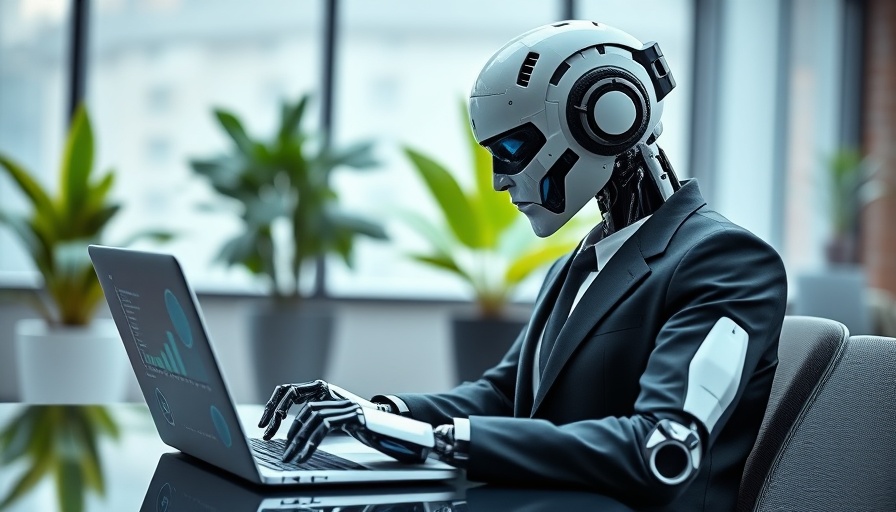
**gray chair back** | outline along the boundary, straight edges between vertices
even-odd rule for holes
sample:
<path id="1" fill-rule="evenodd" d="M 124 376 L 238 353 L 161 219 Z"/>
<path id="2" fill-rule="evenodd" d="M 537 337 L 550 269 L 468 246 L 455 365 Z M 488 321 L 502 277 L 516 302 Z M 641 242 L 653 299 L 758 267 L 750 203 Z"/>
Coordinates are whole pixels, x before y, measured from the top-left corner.
<path id="1" fill-rule="evenodd" d="M 836 353 L 802 408 L 773 459 L 769 469 L 756 494 L 752 511 L 886 511 L 896 510 L 896 339 L 873 336 L 856 336 L 848 339 Z"/>
<path id="2" fill-rule="evenodd" d="M 831 364 L 842 350 L 849 336 L 847 328 L 839 322 L 822 318 L 802 316 L 786 316 L 779 340 L 778 354 L 779 362 L 775 374 L 768 404 L 756 441 L 747 461 L 741 483 L 737 511 L 742 512 L 752 511 L 774 461 L 791 429 L 824 375 L 830 371 Z"/>

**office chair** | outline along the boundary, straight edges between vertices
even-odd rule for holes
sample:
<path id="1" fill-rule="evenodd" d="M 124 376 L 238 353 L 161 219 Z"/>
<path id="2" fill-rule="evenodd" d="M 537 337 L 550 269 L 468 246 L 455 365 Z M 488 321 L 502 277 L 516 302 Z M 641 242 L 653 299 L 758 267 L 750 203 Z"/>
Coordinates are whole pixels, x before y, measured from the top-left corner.
<path id="1" fill-rule="evenodd" d="M 747 460 L 741 483 L 737 510 L 741 512 L 752 511 L 756 500 L 774 461 L 793 425 L 820 381 L 844 346 L 849 335 L 846 327 L 841 323 L 828 319 L 804 316 L 787 316 L 784 320 L 780 337 L 778 351 L 779 361 L 774 378 L 769 401 L 755 444 Z"/>
<path id="2" fill-rule="evenodd" d="M 781 367 L 782 378 L 792 382 L 767 409 L 762 431 L 750 456 L 742 483 L 738 510 L 765 511 L 779 510 L 823 512 L 828 511 L 871 511 L 896 510 L 896 339 L 871 336 L 858 336 L 846 339 L 829 333 L 813 341 L 803 334 L 802 342 L 815 347 L 813 355 L 805 360 L 800 373 L 789 373 L 795 368 L 788 363 Z M 782 333 L 781 344 L 791 347 L 809 325 L 808 319 L 795 319 L 787 333 Z M 789 356 L 779 351 L 781 362 L 798 352 L 791 352 Z M 821 325 L 816 322 L 814 333 L 819 335 Z M 794 414 L 789 427 L 784 424 Z"/>

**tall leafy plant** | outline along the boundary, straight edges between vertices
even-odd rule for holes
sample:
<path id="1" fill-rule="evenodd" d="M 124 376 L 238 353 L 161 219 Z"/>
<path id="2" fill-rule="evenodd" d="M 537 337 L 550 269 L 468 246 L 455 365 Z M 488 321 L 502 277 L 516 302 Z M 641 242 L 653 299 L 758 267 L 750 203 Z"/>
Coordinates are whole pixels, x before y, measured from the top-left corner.
<path id="1" fill-rule="evenodd" d="M 23 214 L 0 208 L 0 223 L 10 228 L 22 243 L 43 279 L 43 288 L 50 300 L 48 305 L 40 296 L 28 295 L 35 308 L 50 325 L 81 326 L 89 323 L 103 294 L 87 252 L 87 245 L 101 242 L 105 228 L 122 207 L 108 198 L 116 179 L 112 169 L 94 179 L 94 136 L 87 108 L 82 105 L 76 111 L 71 121 L 61 161 L 58 189 L 54 194 L 42 186 L 26 168 L 4 153 L 0 153 L 0 167 L 14 182 L 30 204 L 30 212 Z M 118 437 L 118 427 L 102 406 L 73 407 L 63 406 L 28 407 L 0 431 L 0 465 L 6 466 L 20 460 L 30 462 L 7 496 L 0 501 L 1 510 L 24 495 L 45 477 L 52 475 L 56 483 L 61 510 L 75 512 L 83 509 L 85 490 L 104 494 L 104 480 L 97 445 L 102 436 Z M 144 237 L 167 241 L 172 234 L 162 231 L 147 231 L 135 235 L 120 244 L 125 245 Z"/>
<path id="2" fill-rule="evenodd" d="M 533 234 L 524 216 L 520 215 L 506 194 L 498 193 L 493 189 L 492 159 L 490 154 L 476 142 L 466 123 L 467 116 L 465 103 L 460 103 L 466 142 L 470 152 L 473 187 L 465 190 L 449 169 L 421 151 L 405 146 L 404 151 L 438 208 L 441 219 L 434 223 L 420 215 L 409 212 L 404 217 L 410 227 L 425 239 L 429 248 L 424 252 L 410 254 L 411 258 L 423 264 L 451 274 L 461 279 L 472 291 L 482 317 L 501 317 L 518 286 L 535 271 L 571 250 L 575 246 L 577 229 L 571 224 L 549 239 L 540 239 Z"/>
<path id="3" fill-rule="evenodd" d="M 337 194 L 330 182 L 331 173 L 338 168 L 368 169 L 376 166 L 370 143 L 361 143 L 342 149 L 331 148 L 312 133 L 302 129 L 302 122 L 310 97 L 304 94 L 295 103 L 283 102 L 280 125 L 272 139 L 254 138 L 247 133 L 237 115 L 222 109 L 214 110 L 215 118 L 233 143 L 230 152 L 213 158 L 192 160 L 191 165 L 195 172 L 205 177 L 216 191 L 238 205 L 244 229 L 221 248 L 218 259 L 229 265 L 240 265 L 254 274 L 265 276 L 274 295 L 281 298 L 298 298 L 302 289 L 303 273 L 308 263 L 328 254 L 338 254 L 350 266 L 355 238 L 360 235 L 376 239 L 386 239 L 386 234 L 379 224 L 348 213 L 339 208 Z M 285 254 L 288 264 L 278 263 Z"/>
<path id="4" fill-rule="evenodd" d="M 94 154 L 94 137 L 87 109 L 81 105 L 76 111 L 69 129 L 61 162 L 58 191 L 53 195 L 34 178 L 34 174 L 6 154 L 0 152 L 0 166 L 18 187 L 31 205 L 31 212 L 24 215 L 0 208 L 0 223 L 10 227 L 23 244 L 44 281 L 44 288 L 51 300 L 50 306 L 39 300 L 33 301 L 39 313 L 51 324 L 82 325 L 89 323 L 97 306 L 103 295 L 96 275 L 89 260 L 86 248 L 88 244 L 100 242 L 103 231 L 122 206 L 108 199 L 115 177 L 112 169 L 93 180 Z M 169 239 L 170 233 L 152 231 L 140 234 L 122 243 L 127 244 L 141 237 L 150 237 L 161 240 Z"/>

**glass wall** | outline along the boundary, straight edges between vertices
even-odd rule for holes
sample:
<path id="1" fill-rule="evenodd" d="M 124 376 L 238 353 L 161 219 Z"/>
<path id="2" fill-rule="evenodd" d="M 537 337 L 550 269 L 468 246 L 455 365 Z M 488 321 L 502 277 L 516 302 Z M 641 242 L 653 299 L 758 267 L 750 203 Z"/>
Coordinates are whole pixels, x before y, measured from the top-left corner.
<path id="1" fill-rule="evenodd" d="M 413 147 L 445 165 L 464 186 L 472 186 L 472 156 L 466 143 L 466 100 L 475 77 L 491 54 L 514 36 L 560 18 L 559 2 L 503 0 L 485 3 L 472 0 L 436 4 L 405 0 L 378 3 L 356 0 L 341 2 L 342 15 L 336 75 L 334 137 L 337 142 L 346 142 L 360 138 L 376 140 L 381 168 L 363 175 L 348 172 L 337 176 L 337 184 L 345 203 L 385 221 L 392 240 L 389 244 L 362 241 L 358 248 L 355 269 L 349 270 L 334 260 L 329 271 L 330 291 L 337 295 L 463 297 L 466 291 L 458 280 L 410 261 L 404 254 L 418 248 L 418 241 L 401 222 L 404 211 L 411 210 L 437 221 L 435 205 L 403 153 L 402 147 Z"/>
<path id="2" fill-rule="evenodd" d="M 164 245 L 142 245 L 175 253 L 200 291 L 261 291 L 264 286 L 239 269 L 226 269 L 213 261 L 219 249 L 241 227 L 233 211 L 209 211 L 201 205 L 219 202 L 206 183 L 191 170 L 189 160 L 217 155 L 231 144 L 213 116 L 213 108 L 224 108 L 238 115 L 251 135 L 272 136 L 279 117 L 279 102 L 311 91 L 315 99 L 307 121 L 318 122 L 322 98 L 326 0 L 305 1 L 281 0 L 91 0 L 88 25 L 87 98 L 95 129 L 99 170 L 117 170 L 116 196 L 125 206 L 110 228 L 106 242 L 115 244 L 148 227 L 176 231 L 177 239 Z M 334 60 L 332 141 L 337 145 L 373 140 L 380 167 L 370 171 L 337 170 L 333 178 L 344 208 L 383 221 L 392 240 L 386 243 L 358 240 L 353 270 L 337 260 L 327 262 L 326 293 L 334 296 L 463 299 L 470 295 L 459 281 L 411 261 L 406 255 L 422 245 L 402 219 L 408 209 L 434 219 L 435 207 L 402 151 L 410 146 L 446 165 L 464 186 L 472 183 L 465 103 L 473 80 L 489 56 L 508 40 L 529 29 L 564 18 L 568 2 L 535 0 L 457 1 L 446 3 L 344 0 L 338 2 Z M 13 147 L 25 162 L 54 177 L 66 115 L 64 84 L 70 1 L 19 0 L 0 2 L 0 148 Z M 645 41 L 659 41 L 679 85 L 667 101 L 661 143 L 682 176 L 687 173 L 693 0 L 650 1 L 636 5 L 620 0 L 573 3 L 576 15 L 616 26 Z M 1 229 L 0 271 L 27 276 L 30 263 Z M 517 298 L 534 299 L 537 275 Z M 0 199 L 9 200 L 10 193 L 0 181 Z M 521 214 L 521 229 L 529 229 Z"/>
<path id="3" fill-rule="evenodd" d="M 5 0 L 0 3 L 0 152 L 27 168 L 41 184 L 55 190 L 67 116 L 67 107 L 69 2 L 65 0 Z M 0 284 L 31 285 L 38 283 L 30 258 L 10 231 L 0 228 Z M 0 176 L 0 204 L 12 211 L 26 213 L 30 210 L 16 187 L 2 172 Z"/>
<path id="4" fill-rule="evenodd" d="M 377 140 L 382 168 L 364 175 L 345 173 L 336 178 L 345 203 L 386 221 L 392 243 L 361 242 L 353 271 L 334 261 L 329 268 L 329 292 L 340 295 L 467 298 L 469 293 L 456 278 L 409 261 L 405 254 L 419 248 L 420 241 L 406 229 L 403 212 L 411 210 L 437 220 L 435 206 L 401 150 L 407 146 L 423 152 L 449 168 L 463 185 L 472 186 L 471 155 L 465 139 L 468 128 L 465 103 L 474 80 L 486 60 L 507 41 L 527 30 L 563 18 L 562 2 L 504 0 L 485 3 L 467 0 L 436 4 L 405 0 L 383 3 L 349 0 L 341 3 L 342 15 L 337 66 L 335 137 L 339 142 L 363 138 Z M 663 146 L 677 168 L 685 168 L 689 125 L 690 67 L 692 0 L 677 0 L 672 2 L 652 1 L 648 8 L 657 10 L 657 16 L 642 17 L 642 8 L 623 1 L 577 2 L 576 16 L 612 24 L 643 39 L 660 41 L 679 85 L 667 102 L 664 118 Z M 521 287 L 518 299 L 533 300 L 543 272 Z M 596 207 L 584 214 L 599 220 Z M 521 214 L 522 230 L 529 228 Z"/>
<path id="5" fill-rule="evenodd" d="M 241 228 L 237 217 L 190 167 L 189 160 L 213 157 L 228 150 L 232 142 L 213 116 L 213 109 L 226 109 L 238 117 L 249 134 L 266 140 L 275 137 L 282 100 L 296 101 L 301 94 L 319 91 L 321 64 L 322 1 L 267 0 L 252 2 L 237 0 L 108 0 L 91 2 L 88 102 L 93 112 L 101 167 L 114 166 L 118 170 L 117 196 L 126 207 L 110 229 L 109 242 L 125 239 L 129 234 L 149 228 L 162 228 L 177 233 L 174 241 L 157 247 L 177 254 L 194 284 L 202 290 L 264 289 L 239 267 L 229 270 L 213 261 L 221 246 Z M 317 101 L 305 118 L 311 126 L 318 124 Z M 202 205 L 217 205 L 217 209 L 209 210 Z"/>

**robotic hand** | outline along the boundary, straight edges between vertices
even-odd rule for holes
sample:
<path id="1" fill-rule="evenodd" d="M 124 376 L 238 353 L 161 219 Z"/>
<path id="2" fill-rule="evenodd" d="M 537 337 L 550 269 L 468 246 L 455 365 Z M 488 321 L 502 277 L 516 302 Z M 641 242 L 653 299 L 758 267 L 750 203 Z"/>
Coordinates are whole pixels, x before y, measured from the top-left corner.
<path id="1" fill-rule="evenodd" d="M 391 412 L 391 406 L 384 404 L 377 404 L 364 399 L 340 387 L 318 379 L 314 381 L 292 384 L 285 384 L 277 386 L 266 404 L 263 414 L 258 424 L 260 428 L 267 427 L 263 436 L 265 440 L 271 439 L 279 428 L 282 421 L 292 406 L 312 402 L 347 400 L 369 409 L 378 409 Z"/>
<path id="2" fill-rule="evenodd" d="M 454 425 L 444 425 L 434 428 L 427 423 L 393 413 L 392 406 L 384 403 L 375 403 L 321 380 L 303 383 L 279 385 L 275 390 L 266 405 L 258 427 L 266 427 L 263 437 L 268 441 L 275 435 L 281 423 L 293 405 L 301 405 L 286 436 L 287 444 L 282 459 L 286 461 L 304 462 L 312 455 L 326 435 L 332 431 L 341 430 L 351 435 L 363 443 L 399 461 L 407 463 L 420 463 L 430 456 L 460 468 L 465 460 L 464 440 L 456 440 Z"/>

